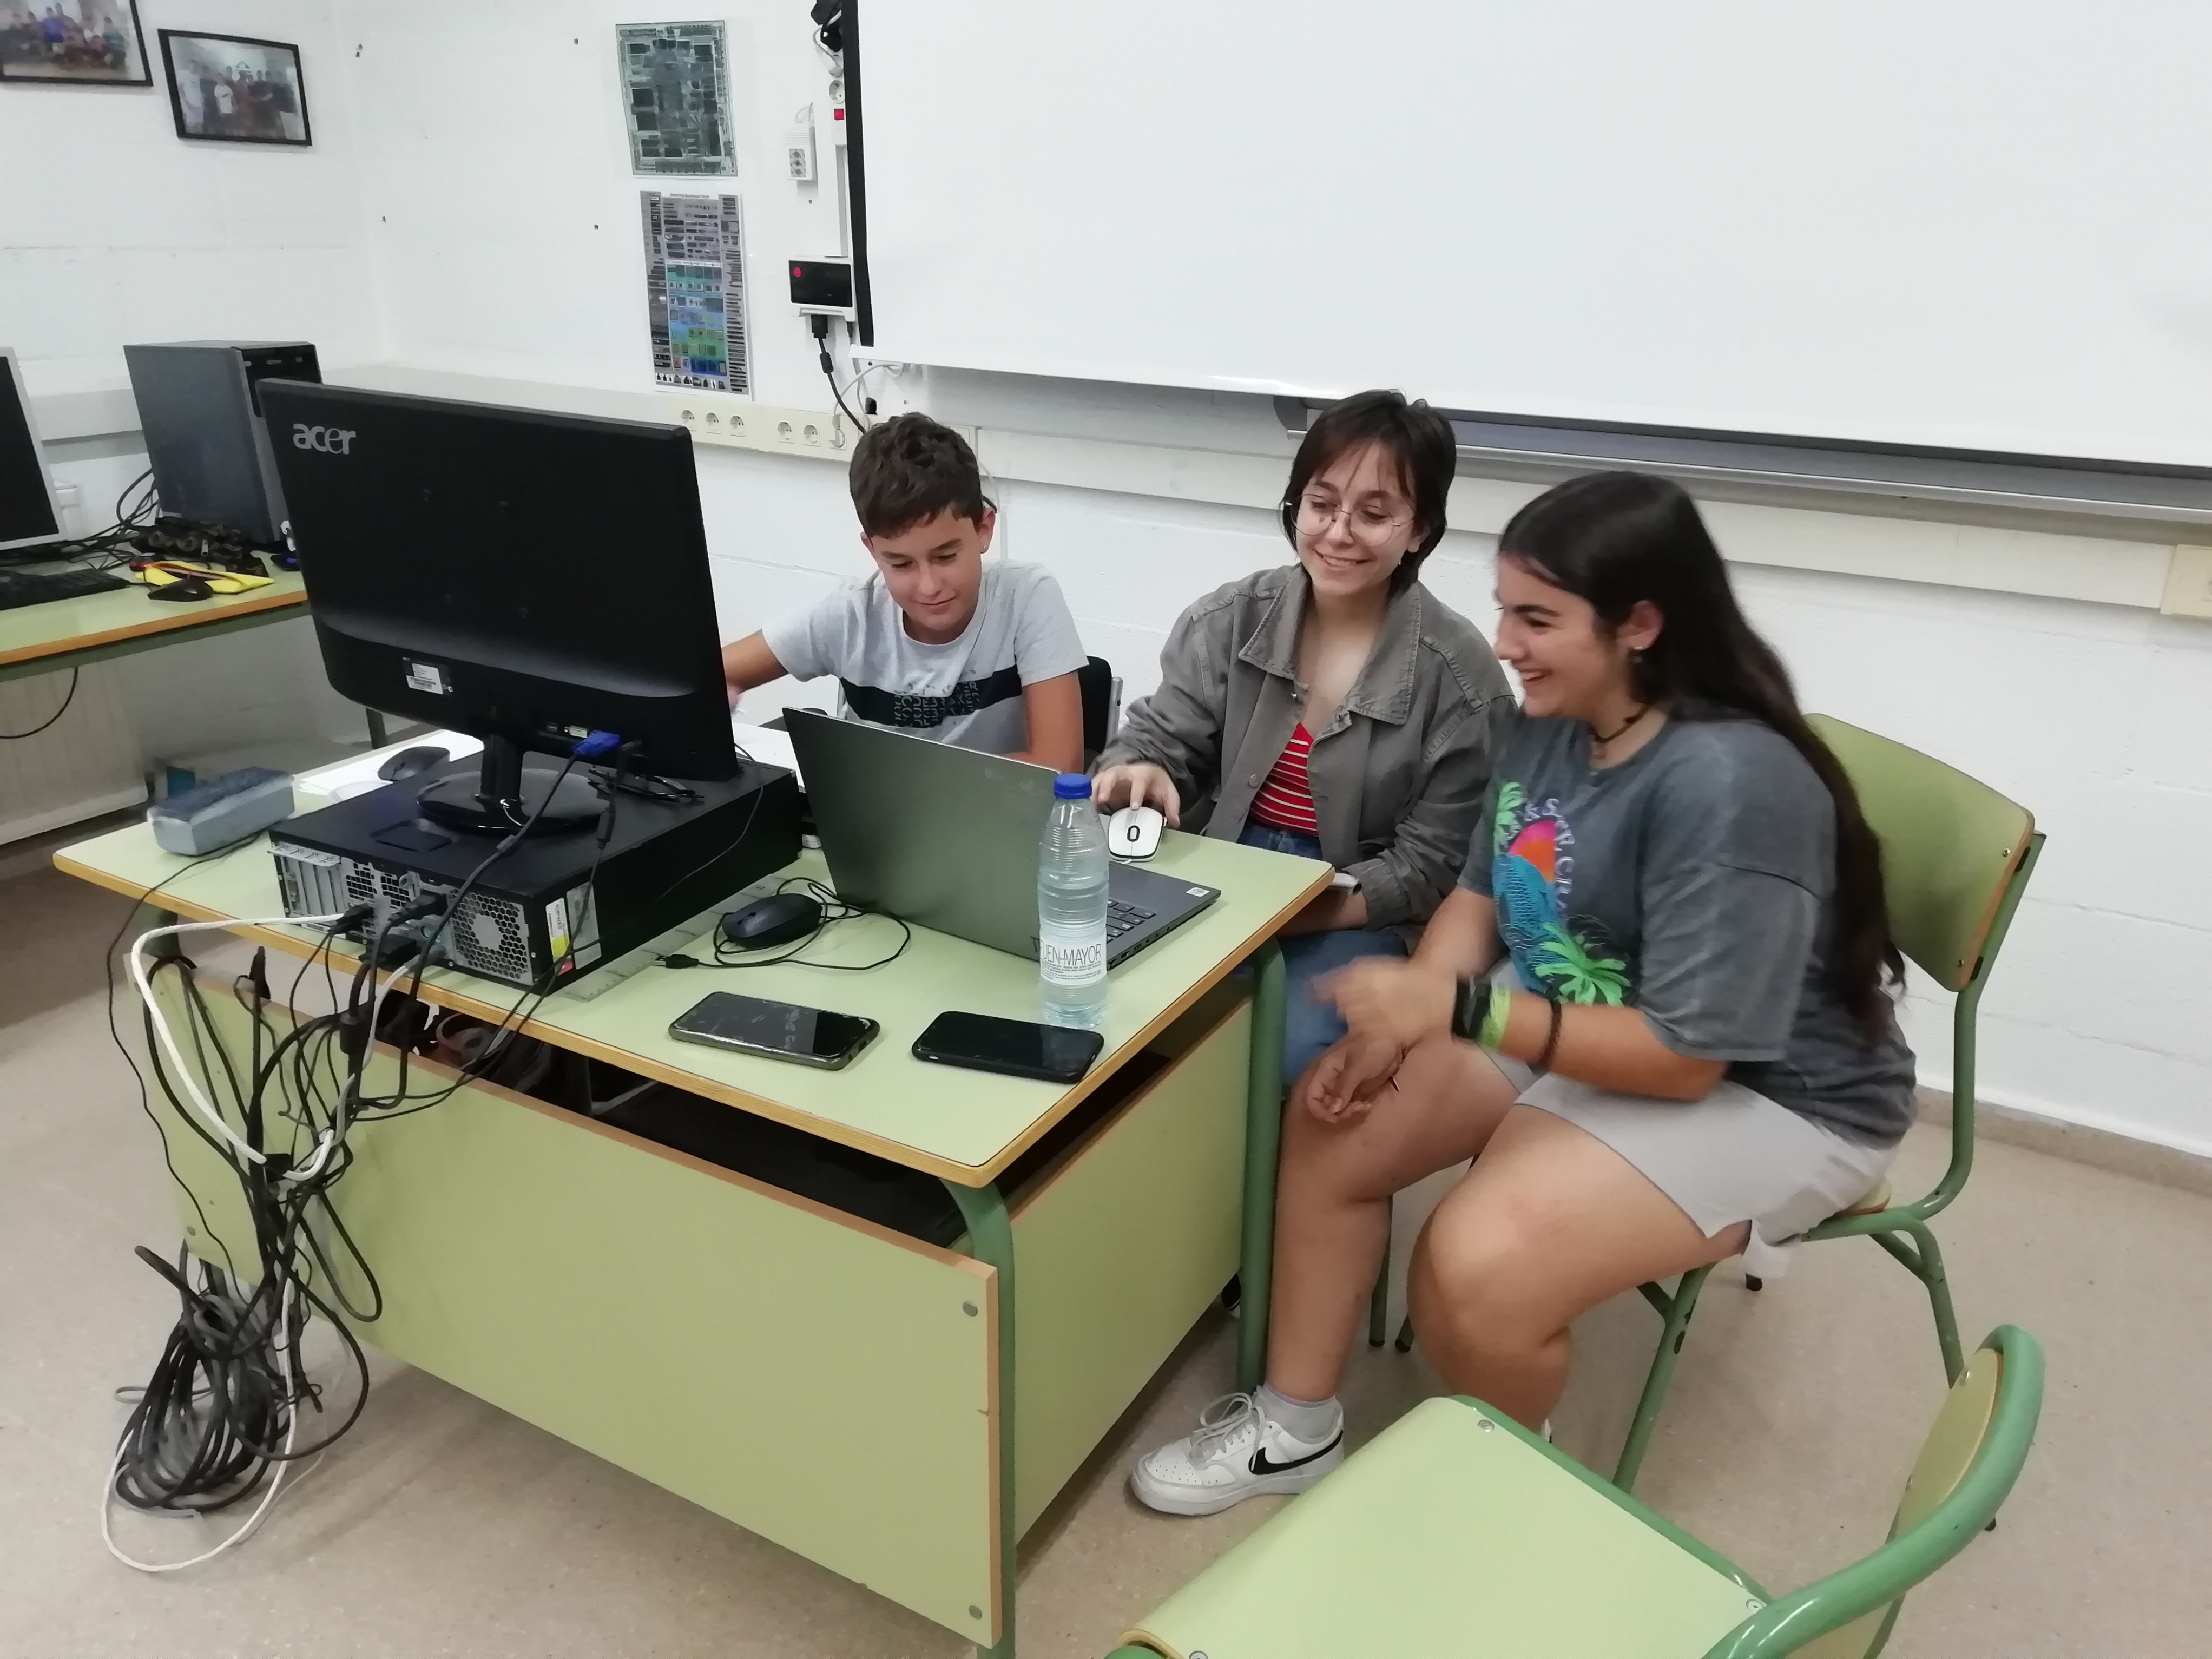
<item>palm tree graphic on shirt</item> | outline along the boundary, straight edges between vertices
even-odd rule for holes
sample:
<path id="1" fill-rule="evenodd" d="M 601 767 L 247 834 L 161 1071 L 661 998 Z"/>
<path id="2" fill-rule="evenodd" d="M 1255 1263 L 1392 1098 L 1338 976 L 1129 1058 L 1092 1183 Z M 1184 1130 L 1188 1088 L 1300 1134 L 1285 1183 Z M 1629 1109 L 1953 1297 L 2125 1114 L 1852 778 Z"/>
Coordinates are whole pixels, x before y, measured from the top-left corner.
<path id="1" fill-rule="evenodd" d="M 1493 832 L 1492 890 L 1499 928 L 1526 987 L 1569 1002 L 1623 1006 L 1632 990 L 1625 958 L 1611 954 L 1601 927 L 1583 931 L 1562 914 L 1558 878 L 1560 821 L 1554 816 L 1529 817 L 1525 811 L 1525 793 L 1518 783 L 1509 781 L 1501 786 Z"/>

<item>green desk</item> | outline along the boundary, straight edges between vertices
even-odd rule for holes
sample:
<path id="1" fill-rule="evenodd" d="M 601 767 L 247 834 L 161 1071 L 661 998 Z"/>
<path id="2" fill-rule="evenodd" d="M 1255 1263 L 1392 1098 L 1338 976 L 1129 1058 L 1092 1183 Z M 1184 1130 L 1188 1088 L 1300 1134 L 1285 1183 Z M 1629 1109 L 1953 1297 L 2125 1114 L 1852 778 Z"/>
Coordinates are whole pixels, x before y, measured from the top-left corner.
<path id="1" fill-rule="evenodd" d="M 153 601 L 137 586 L 0 611 L 0 681 L 77 668 L 188 640 L 200 640 L 281 622 L 307 612 L 307 597 L 303 580 L 296 573 L 279 573 L 269 586 L 195 602 L 168 604 Z M 371 747 L 383 747 L 388 739 L 381 713 L 366 710 Z"/>
<path id="2" fill-rule="evenodd" d="M 469 1084 L 434 1109 L 361 1126 L 337 1205 L 384 1288 L 384 1316 L 359 1334 L 391 1353 L 859 1582 L 1009 1659 L 1014 1650 L 1014 1547 L 1237 1270 L 1249 1309 L 1266 1307 L 1279 1106 L 1283 976 L 1273 932 L 1328 882 L 1327 865 L 1171 835 L 1153 866 L 1223 890 L 1210 909 L 1115 970 L 1104 1054 L 1073 1088 L 946 1069 L 912 1060 L 912 1039 L 946 1007 L 1030 1018 L 1035 1006 L 1034 964 L 921 928 L 898 962 L 866 975 L 785 965 L 736 974 L 648 968 L 593 997 L 589 979 L 546 999 L 523 1029 L 540 1039 L 942 1178 L 966 1218 L 967 1238 L 943 1249 L 490 1084 Z M 58 854 L 63 871 L 305 958 L 313 941 L 299 929 L 249 921 L 281 914 L 272 865 L 261 842 L 185 871 L 136 825 Z M 678 1012 L 721 988 L 873 1016 L 883 1034 L 846 1072 L 829 1073 L 672 1042 L 665 1030 Z M 170 1124 L 169 1147 L 214 1236 L 180 1203 L 193 1249 L 216 1261 L 249 1237 L 234 1184 L 200 1140 Z M 453 972 L 426 980 L 427 1000 L 497 1021 L 517 994 Z M 1108 1108 L 1008 1197 L 1000 1177 L 1096 1092 Z M 809 954 L 866 962 L 896 936 L 872 918 L 834 928 Z M 1256 1381 L 1265 1322 L 1247 1318 L 1240 1369 Z M 242 1047 L 246 1017 L 224 988 L 210 1002 Z M 371 1086 L 387 1087 L 397 1056 L 377 1052 Z M 1257 958 L 1249 990 L 1231 970 Z M 789 873 L 825 874 L 811 856 Z"/>
<path id="3" fill-rule="evenodd" d="M 157 647 L 185 638 L 205 638 L 284 620 L 303 611 L 307 599 L 301 578 L 295 573 L 280 574 L 267 586 L 191 603 L 165 604 L 150 600 L 145 589 L 137 586 L 0 611 L 0 681 L 77 667 Z"/>

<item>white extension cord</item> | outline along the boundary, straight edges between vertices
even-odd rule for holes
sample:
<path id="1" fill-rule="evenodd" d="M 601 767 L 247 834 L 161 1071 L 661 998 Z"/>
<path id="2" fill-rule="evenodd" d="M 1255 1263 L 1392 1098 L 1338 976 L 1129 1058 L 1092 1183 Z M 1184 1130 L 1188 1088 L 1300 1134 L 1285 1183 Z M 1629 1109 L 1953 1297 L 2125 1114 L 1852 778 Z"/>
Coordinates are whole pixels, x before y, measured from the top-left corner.
<path id="1" fill-rule="evenodd" d="M 135 939 L 128 957 L 131 976 L 149 1013 L 156 1035 L 195 1110 L 207 1123 L 250 1161 L 258 1164 L 266 1161 L 264 1154 L 248 1143 L 202 1092 L 184 1057 L 155 995 L 142 953 L 149 941 L 195 931 L 227 931 L 241 927 L 274 926 L 328 927 L 340 920 L 340 915 L 305 917 L 283 917 L 185 922 L 152 929 Z"/>

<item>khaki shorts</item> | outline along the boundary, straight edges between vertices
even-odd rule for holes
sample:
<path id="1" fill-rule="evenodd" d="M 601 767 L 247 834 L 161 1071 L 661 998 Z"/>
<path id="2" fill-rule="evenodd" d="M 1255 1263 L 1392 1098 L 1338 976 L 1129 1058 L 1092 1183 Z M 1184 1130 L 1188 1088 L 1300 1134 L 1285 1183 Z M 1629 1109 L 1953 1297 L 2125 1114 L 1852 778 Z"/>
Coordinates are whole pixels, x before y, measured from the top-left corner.
<path id="1" fill-rule="evenodd" d="M 1675 1203 L 1707 1237 L 1747 1219 L 1753 1224 L 1744 1270 L 1766 1279 L 1785 1271 L 1798 1236 L 1864 1196 L 1887 1172 L 1899 1148 L 1868 1146 L 1828 1130 L 1740 1084 L 1725 1081 L 1700 1100 L 1680 1102 L 1622 1094 L 1550 1074 L 1539 1078 L 1523 1063 L 1494 1054 L 1488 1056 L 1519 1090 L 1518 1102 L 1571 1121 L 1612 1148 Z"/>

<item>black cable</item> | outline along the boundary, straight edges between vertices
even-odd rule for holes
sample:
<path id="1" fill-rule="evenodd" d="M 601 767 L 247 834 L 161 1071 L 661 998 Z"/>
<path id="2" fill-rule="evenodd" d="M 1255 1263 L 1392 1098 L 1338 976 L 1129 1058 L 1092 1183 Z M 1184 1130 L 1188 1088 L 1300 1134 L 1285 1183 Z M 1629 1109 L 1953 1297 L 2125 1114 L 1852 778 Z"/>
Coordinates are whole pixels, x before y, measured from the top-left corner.
<path id="1" fill-rule="evenodd" d="M 116 952 L 140 911 L 169 881 L 199 866 L 222 859 L 260 839 L 260 831 L 198 856 L 167 874 L 137 895 L 103 954 L 107 1025 L 111 1041 L 131 1073 L 137 1088 L 141 1109 L 161 1138 L 165 1164 L 174 1182 L 191 1203 L 200 1223 L 202 1235 L 213 1240 L 229 1262 L 228 1246 L 215 1233 L 198 1200 L 175 1167 L 165 1125 L 152 1110 L 146 1079 L 121 1036 L 114 1015 L 115 983 L 113 972 Z M 153 1054 L 149 1015 L 147 1018 L 149 1054 L 158 1067 L 158 1057 Z M 228 1163 L 232 1161 L 228 1148 L 217 1143 Z"/>
<path id="2" fill-rule="evenodd" d="M 846 404 L 836 381 L 833 360 L 829 343 L 829 325 L 831 319 L 827 314 L 815 313 L 810 316 L 811 330 L 817 344 L 818 361 L 839 410 L 858 431 L 866 432 L 869 428 Z"/>
<path id="3" fill-rule="evenodd" d="M 54 714 L 40 725 L 21 732 L 0 732 L 0 741 L 22 739 L 39 735 L 56 724 L 71 704 L 79 683 L 81 668 L 71 667 L 70 682 L 64 697 Z"/>
<path id="4" fill-rule="evenodd" d="M 832 890 L 811 877 L 788 877 L 778 884 L 778 893 L 801 890 L 823 907 L 823 918 L 805 936 L 781 953 L 771 957 L 747 951 L 726 939 L 718 925 L 714 934 L 714 961 L 705 961 L 683 951 L 659 957 L 657 965 L 671 969 L 739 969 L 787 963 L 830 971 L 867 972 L 898 960 L 911 942 L 912 929 L 901 917 L 846 902 Z M 901 929 L 902 941 L 887 954 L 873 961 L 861 963 L 836 963 L 806 960 L 800 955 L 836 922 L 874 915 L 890 921 Z"/>
<path id="5" fill-rule="evenodd" d="M 380 985 L 386 939 L 408 920 L 404 912 L 380 915 L 342 1000 L 331 974 L 331 945 L 338 932 L 375 913 L 359 905 L 329 925 L 291 982 L 293 997 L 318 958 L 324 962 L 333 1010 L 277 1029 L 266 1019 L 265 951 L 230 987 L 253 1024 L 251 1060 L 240 1074 L 188 959 L 173 954 L 154 964 L 179 974 L 191 1059 L 224 1121 L 235 1115 L 260 1160 L 246 1158 L 203 1121 L 163 1066 L 151 1006 L 144 1012 L 150 1070 L 176 1115 L 223 1159 L 245 1197 L 260 1273 L 249 1295 L 229 1251 L 169 1158 L 167 1127 L 152 1110 L 145 1079 L 114 1027 L 112 957 L 132 920 L 129 915 L 107 951 L 110 1030 L 140 1084 L 142 1106 L 162 1137 L 165 1158 L 228 1267 L 202 1262 L 195 1285 L 188 1253 L 173 1267 L 143 1247 L 138 1253 L 178 1291 L 179 1315 L 118 1443 L 112 1489 L 124 1502 L 145 1510 L 208 1511 L 239 1503 L 285 1463 L 319 1454 L 350 1429 L 365 1407 L 370 1375 L 351 1325 L 381 1316 L 382 1288 L 331 1197 L 354 1160 L 346 1134 L 356 1122 L 398 1117 L 439 1103 L 502 1059 L 509 1040 L 562 981 L 553 973 L 521 993 L 482 1052 L 427 1097 L 407 1094 L 404 1048 L 397 1088 L 388 1098 L 368 1095 L 363 1085 L 376 1041 L 372 1018 L 411 966 L 417 991 L 425 964 L 477 880 L 538 823 L 554 796 L 546 799 L 471 872 L 427 939 L 410 940 Z M 347 1349 L 348 1368 L 358 1382 L 350 1410 L 311 1445 L 295 1445 L 301 1411 L 323 1412 L 323 1388 L 306 1377 L 298 1348 L 311 1314 L 327 1318 Z M 619 752 L 574 933 L 581 939 L 594 919 L 597 875 L 614 830 L 624 758 Z M 272 1097 L 286 1134 L 269 1136 Z M 243 842 L 194 860 L 186 868 L 234 851 Z M 357 1278 L 365 1292 L 359 1306 L 345 1281 Z"/>
<path id="6" fill-rule="evenodd" d="M 66 540 L 41 553 L 41 556 L 88 560 L 104 557 L 108 562 L 94 568 L 107 568 L 126 562 L 136 550 L 135 538 L 157 519 L 158 494 L 153 481 L 153 470 L 149 467 L 125 486 L 114 505 L 114 523 L 87 537 Z"/>

